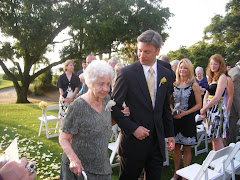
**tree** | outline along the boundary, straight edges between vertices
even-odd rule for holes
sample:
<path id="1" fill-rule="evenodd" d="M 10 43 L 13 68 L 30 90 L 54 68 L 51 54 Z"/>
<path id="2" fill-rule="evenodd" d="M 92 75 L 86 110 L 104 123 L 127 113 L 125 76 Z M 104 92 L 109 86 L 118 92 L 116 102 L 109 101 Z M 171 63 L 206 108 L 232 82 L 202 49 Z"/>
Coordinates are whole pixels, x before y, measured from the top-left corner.
<path id="1" fill-rule="evenodd" d="M 215 44 L 223 46 L 226 46 L 226 58 L 225 56 L 226 61 L 232 64 L 232 65 L 236 63 L 240 58 L 240 10 L 239 12 L 240 6 L 240 1 L 238 0 L 231 0 L 226 6 L 226 11 L 227 13 L 225 17 L 219 16 L 221 15 L 216 15 L 212 20 L 211 24 L 205 28 L 204 32 L 205 34 L 205 38 L 206 40 L 210 40 Z"/>
<path id="2" fill-rule="evenodd" d="M 213 54 L 220 54 L 223 56 L 225 56 L 225 46 L 222 46 L 214 44 L 209 44 L 203 41 L 201 41 L 189 47 L 190 57 L 189 57 L 193 64 L 194 68 L 194 69 L 198 66 L 202 67 L 205 69 L 206 69 L 208 65 L 209 59 Z"/>
<path id="3" fill-rule="evenodd" d="M 178 50 L 174 51 L 170 51 L 167 55 L 172 60 L 177 60 L 175 59 L 180 60 L 182 60 L 180 59 L 186 58 L 190 59 L 191 55 L 187 47 L 185 46 L 181 46 Z"/>
<path id="4" fill-rule="evenodd" d="M 13 82 L 17 95 L 17 103 L 28 103 L 27 96 L 29 85 L 36 77 L 49 70 L 54 66 L 62 63 L 65 59 L 52 63 L 37 71 L 31 74 L 31 71 L 34 65 L 44 60 L 43 56 L 46 52 L 49 45 L 54 45 L 54 38 L 63 30 L 67 27 L 72 24 L 73 19 L 83 18 L 93 11 L 86 9 L 92 4 L 89 2 L 66 0 L 1 0 L 0 5 L 0 29 L 3 34 L 10 37 L 13 37 L 15 41 L 13 44 L 7 43 L 2 44 L 0 51 L 0 65 L 5 73 Z M 21 83 L 18 82 L 16 77 L 9 69 L 6 65 L 6 62 L 11 62 L 18 69 L 18 73 L 20 77 Z M 23 62 L 23 69 L 20 64 L 20 63 L 21 59 Z"/>
<path id="5" fill-rule="evenodd" d="M 193 65 L 194 69 L 198 66 L 203 67 L 205 70 L 208 65 L 209 58 L 214 54 L 220 54 L 223 56 L 225 56 L 225 46 L 223 46 L 215 44 L 209 44 L 203 41 L 200 41 L 196 43 L 188 48 L 184 46 L 181 46 L 178 50 L 174 51 L 170 51 L 167 55 L 169 56 L 171 60 L 177 59 L 180 60 L 184 58 L 186 58 L 190 59 Z"/>
<path id="6" fill-rule="evenodd" d="M 161 1 L 157 0 L 146 1 L 146 0 L 110 0 L 106 1 L 102 1 L 99 5 L 97 10 L 96 8 L 96 13 L 89 17 L 86 22 L 80 21 L 73 24 L 71 33 L 69 34 L 73 37 L 69 46 L 65 48 L 62 54 L 73 57 L 77 59 L 81 57 L 86 57 L 87 54 L 92 53 L 100 55 L 100 58 L 103 53 L 108 53 L 111 58 L 111 52 L 115 52 L 119 51 L 119 44 L 126 45 L 124 52 L 129 52 L 130 49 L 126 50 L 126 47 L 133 48 L 136 44 L 137 36 L 147 29 L 152 29 L 160 33 L 165 41 L 168 35 L 164 30 L 167 26 L 167 22 L 169 18 L 172 14 L 170 13 L 168 8 L 161 8 L 160 5 Z M 132 57 L 132 61 L 136 58 Z"/>

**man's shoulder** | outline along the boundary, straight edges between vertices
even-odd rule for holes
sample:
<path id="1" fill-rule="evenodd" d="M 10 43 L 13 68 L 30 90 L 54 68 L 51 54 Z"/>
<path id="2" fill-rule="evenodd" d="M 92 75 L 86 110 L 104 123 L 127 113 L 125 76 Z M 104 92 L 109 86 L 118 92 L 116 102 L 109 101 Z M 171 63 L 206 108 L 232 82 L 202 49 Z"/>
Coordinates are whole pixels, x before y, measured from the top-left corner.
<path id="1" fill-rule="evenodd" d="M 170 76 L 172 74 L 171 69 L 170 69 L 162 64 L 162 61 L 161 63 L 159 59 L 157 62 L 158 64 L 158 68 L 160 68 L 162 72 L 163 71 L 165 72 L 163 73 L 168 73 Z M 165 62 L 164 61 L 164 63 L 165 63 Z"/>
<path id="2" fill-rule="evenodd" d="M 125 68 L 120 69 L 123 71 L 121 72 L 126 72 L 133 71 L 139 68 L 140 66 L 141 68 L 141 63 L 140 65 L 139 61 L 135 62 L 134 63 L 124 67 Z"/>
<path id="3" fill-rule="evenodd" d="M 240 69 L 237 67 L 232 68 L 229 72 L 229 74 L 233 79 L 233 76 L 237 76 L 240 75 Z"/>
<path id="4" fill-rule="evenodd" d="M 77 74 L 78 76 L 83 73 L 83 69 L 82 69 L 78 71 Z"/>
<path id="5" fill-rule="evenodd" d="M 169 63 L 159 60 L 157 60 L 157 62 L 166 68 L 170 70 L 171 70 L 171 65 Z"/>

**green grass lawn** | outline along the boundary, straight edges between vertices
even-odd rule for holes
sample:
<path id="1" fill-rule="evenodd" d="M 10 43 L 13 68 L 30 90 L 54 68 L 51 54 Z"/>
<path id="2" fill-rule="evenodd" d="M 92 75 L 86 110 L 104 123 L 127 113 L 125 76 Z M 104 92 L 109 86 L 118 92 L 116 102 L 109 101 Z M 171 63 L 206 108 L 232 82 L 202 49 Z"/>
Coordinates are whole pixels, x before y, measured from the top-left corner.
<path id="1" fill-rule="evenodd" d="M 38 104 L 0 104 L 0 138 L 1 136 L 0 145 L 0 153 L 3 153 L 4 151 L 15 137 L 19 138 L 18 139 L 19 147 L 19 153 L 21 157 L 27 157 L 29 160 L 37 162 L 37 179 L 59 179 L 61 160 L 62 150 L 58 142 L 58 137 L 46 139 L 46 134 L 42 133 L 38 138 L 38 133 L 40 122 L 37 118 L 41 115 L 41 110 L 38 106 Z M 174 154 L 170 153 L 170 165 L 163 168 L 162 180 L 168 180 L 172 177 L 174 170 L 173 155 Z M 202 154 L 196 157 L 194 155 L 194 149 L 192 149 L 193 156 L 192 163 L 196 162 L 201 164 L 206 157 L 207 153 Z M 118 178 L 119 167 L 113 168 L 112 180 L 117 180 Z M 57 117 L 57 112 L 53 112 Z"/>
<path id="2" fill-rule="evenodd" d="M 12 81 L 0 79 L 0 89 L 8 87 L 12 87 L 13 86 L 13 82 Z"/>

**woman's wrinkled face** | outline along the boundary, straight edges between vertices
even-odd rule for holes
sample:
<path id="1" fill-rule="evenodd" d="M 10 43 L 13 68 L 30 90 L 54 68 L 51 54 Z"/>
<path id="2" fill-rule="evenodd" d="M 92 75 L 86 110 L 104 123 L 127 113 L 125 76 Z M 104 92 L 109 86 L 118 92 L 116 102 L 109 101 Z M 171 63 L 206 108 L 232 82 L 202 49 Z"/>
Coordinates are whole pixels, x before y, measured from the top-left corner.
<path id="1" fill-rule="evenodd" d="M 201 80 L 203 77 L 203 72 L 197 71 L 199 72 L 196 72 L 197 79 Z"/>
<path id="2" fill-rule="evenodd" d="M 106 97 L 110 90 L 110 75 L 104 75 L 106 76 L 98 77 L 97 77 L 96 81 L 92 84 L 93 85 L 89 87 L 93 93 L 96 98 L 100 99 L 104 99 Z"/>
<path id="3" fill-rule="evenodd" d="M 219 66 L 220 64 L 214 60 L 212 58 L 210 61 L 210 68 L 213 73 L 216 72 L 220 71 L 219 70 Z"/>
<path id="4" fill-rule="evenodd" d="M 184 64 L 186 63 L 181 63 L 180 66 L 179 73 L 181 77 L 186 77 L 188 74 L 188 70 L 186 65 Z"/>

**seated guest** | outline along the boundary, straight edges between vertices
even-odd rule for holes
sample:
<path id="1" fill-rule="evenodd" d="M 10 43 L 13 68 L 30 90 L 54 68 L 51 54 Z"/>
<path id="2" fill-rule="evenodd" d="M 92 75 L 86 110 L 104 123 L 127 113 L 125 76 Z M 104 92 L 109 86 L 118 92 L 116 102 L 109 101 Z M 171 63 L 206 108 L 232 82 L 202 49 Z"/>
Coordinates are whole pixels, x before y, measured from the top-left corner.
<path id="1" fill-rule="evenodd" d="M 81 176 L 82 169 L 86 172 L 88 179 L 105 180 L 110 180 L 112 171 L 109 160 L 108 149 L 109 138 L 111 134 L 112 122 L 111 115 L 111 111 L 106 108 L 107 105 L 110 100 L 110 96 L 108 94 L 110 89 L 110 85 L 114 77 L 114 72 L 112 67 L 105 61 L 96 60 L 89 64 L 84 73 L 85 82 L 89 88 L 88 92 L 78 98 L 69 106 L 67 114 L 65 118 L 62 131 L 59 138 L 60 144 L 64 152 L 62 157 L 61 172 L 61 179 L 65 180 L 70 179 L 78 179 L 78 176 Z"/>
<path id="2" fill-rule="evenodd" d="M 203 68 L 198 66 L 195 70 L 196 77 L 196 81 L 199 85 L 200 86 L 200 90 L 202 97 L 203 100 L 204 96 L 204 95 L 208 84 L 207 79 L 206 77 L 203 77 L 204 72 Z"/>
<path id="3" fill-rule="evenodd" d="M 175 73 L 176 73 L 176 69 L 179 62 L 179 60 L 174 60 L 170 62 L 171 67 L 174 72 Z"/>
<path id="4" fill-rule="evenodd" d="M 108 60 L 108 64 L 112 66 L 112 68 L 114 68 L 118 62 L 118 60 L 114 58 L 110 58 L 112 59 Z"/>

